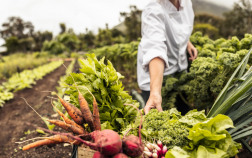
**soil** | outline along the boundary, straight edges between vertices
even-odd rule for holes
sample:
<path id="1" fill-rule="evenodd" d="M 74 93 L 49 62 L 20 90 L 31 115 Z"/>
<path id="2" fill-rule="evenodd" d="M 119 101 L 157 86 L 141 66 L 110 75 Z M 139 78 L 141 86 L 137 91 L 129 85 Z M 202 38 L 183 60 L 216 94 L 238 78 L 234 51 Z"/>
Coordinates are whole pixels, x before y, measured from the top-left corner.
<path id="1" fill-rule="evenodd" d="M 47 96 L 51 96 L 50 93 L 46 93 L 41 91 L 56 91 L 56 87 L 58 84 L 59 78 L 65 74 L 65 68 L 61 66 L 51 73 L 47 75 L 41 80 L 37 81 L 37 84 L 32 87 L 34 88 L 26 89 L 14 93 L 14 98 L 5 104 L 3 108 L 0 108 L 0 158 L 9 158 L 13 157 L 24 158 L 67 158 L 71 157 L 72 149 L 72 145 L 60 144 L 49 146 L 44 146 L 28 150 L 23 152 L 21 147 L 33 141 L 31 141 L 20 144 L 15 143 L 18 142 L 37 137 L 43 137 L 46 135 L 39 134 L 36 129 L 33 125 L 41 127 L 47 128 L 45 124 L 41 119 L 30 107 L 26 105 L 24 101 L 21 97 L 25 98 L 30 105 L 38 112 L 43 116 L 50 118 L 55 114 L 50 103 L 51 99 Z M 65 62 L 65 65 L 68 66 L 70 62 Z"/>

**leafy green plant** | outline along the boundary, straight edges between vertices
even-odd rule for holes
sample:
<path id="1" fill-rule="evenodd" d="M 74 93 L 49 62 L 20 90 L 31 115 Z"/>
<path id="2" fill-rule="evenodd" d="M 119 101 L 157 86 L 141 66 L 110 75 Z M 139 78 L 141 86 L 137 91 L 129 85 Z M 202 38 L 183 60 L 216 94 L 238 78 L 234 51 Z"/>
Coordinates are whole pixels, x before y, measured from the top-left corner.
<path id="1" fill-rule="evenodd" d="M 234 104 L 242 99 L 244 99 L 244 95 L 248 97 L 250 95 L 248 95 L 252 90 L 252 71 L 251 67 L 244 75 L 245 68 L 246 68 L 249 57 L 252 51 L 252 47 L 249 52 L 247 54 L 243 59 L 230 78 L 227 83 L 218 96 L 209 112 L 207 116 L 210 117 L 215 116 L 218 114 L 225 114 Z M 237 82 L 236 82 L 232 85 L 231 86 L 233 79 L 234 81 L 236 74 L 237 76 Z"/>
<path id="2" fill-rule="evenodd" d="M 252 120 L 252 67 L 245 72 L 248 60 L 252 50 L 252 47 L 250 50 L 236 69 L 223 89 L 219 95 L 211 109 L 208 114 L 208 118 L 209 117 L 215 116 L 220 113 L 228 115 L 234 122 L 235 128 L 230 130 L 229 131 L 234 140 L 240 140 L 250 151 L 252 154 L 252 149 L 244 139 L 252 135 L 252 128 L 251 124 Z"/>
<path id="3" fill-rule="evenodd" d="M 13 91 L 14 92 L 21 90 L 25 88 L 31 88 L 34 83 L 35 85 L 36 81 L 37 80 L 42 79 L 45 75 L 51 72 L 60 66 L 63 62 L 64 61 L 55 61 L 48 64 L 43 65 L 32 70 L 25 70 L 20 73 L 17 73 L 13 75 L 5 82 L 4 81 L 0 87 L 0 106 L 3 106 L 4 102 L 11 99 L 14 97 Z"/>
<path id="4" fill-rule="evenodd" d="M 93 53 L 98 57 L 96 58 L 100 59 L 104 57 L 112 63 L 116 70 L 120 72 L 125 77 L 122 81 L 124 85 L 127 85 L 126 89 L 128 90 L 133 89 L 137 89 L 136 68 L 137 60 L 136 62 L 137 57 L 137 53 L 139 41 L 134 41 L 126 44 L 115 44 L 111 46 L 106 46 L 99 48 L 90 50 L 89 53 Z"/>
<path id="5" fill-rule="evenodd" d="M 195 124 L 189 131 L 188 139 L 190 140 L 188 145 L 184 146 L 185 147 L 176 146 L 167 152 L 165 156 L 167 158 L 195 158 L 212 157 L 216 158 L 231 157 L 235 156 L 239 151 L 237 150 L 241 148 L 241 145 L 232 140 L 231 136 L 227 131 L 228 128 L 232 128 L 233 127 L 233 123 L 231 119 L 227 116 L 219 114 L 219 115 L 209 119 L 206 121 Z"/>
<path id="6" fill-rule="evenodd" d="M 214 102 L 225 85 L 228 81 L 232 74 L 249 51 L 248 49 L 252 46 L 252 34 L 246 34 L 243 39 L 240 40 L 235 36 L 228 40 L 223 38 L 218 39 L 214 41 L 207 37 L 208 36 L 203 36 L 201 32 L 197 32 L 192 35 L 190 39 L 193 44 L 197 47 L 198 51 L 198 58 L 191 63 L 190 68 L 188 73 L 182 73 L 171 76 L 166 80 L 164 80 L 166 86 L 162 89 L 163 93 L 162 94 L 165 101 L 162 106 L 166 109 L 171 108 L 175 106 L 176 98 L 178 97 L 182 98 L 187 105 L 191 108 L 204 109 L 210 109 Z M 252 54 L 247 60 L 247 64 L 242 68 L 248 70 L 252 63 Z M 171 77 L 174 82 L 171 82 Z"/>
<path id="7" fill-rule="evenodd" d="M 112 129 L 116 131 L 120 131 L 131 122 L 134 121 L 137 113 L 135 109 L 129 106 L 125 106 L 124 104 L 135 104 L 138 108 L 139 104 L 135 101 L 131 99 L 133 98 L 125 91 L 121 81 L 123 77 L 120 73 L 117 72 L 110 61 L 106 61 L 107 64 L 104 63 L 104 58 L 98 60 L 94 54 L 88 54 L 86 59 L 80 61 L 80 69 L 81 73 L 72 73 L 66 80 L 66 82 L 69 86 L 65 93 L 70 96 L 72 103 L 78 107 L 78 92 L 76 88 L 77 85 L 80 91 L 89 103 L 91 110 L 92 108 L 93 98 L 88 91 L 89 90 L 95 97 L 97 101 L 99 109 L 102 126 L 103 129 Z M 74 77 L 75 83 L 73 80 Z"/>
<path id="8" fill-rule="evenodd" d="M 7 56 L 5 56 L 1 59 L 0 60 L 0 79 L 6 79 L 10 77 L 15 73 L 19 71 L 19 72 L 24 70 L 27 69 L 31 69 L 46 63 L 47 61 L 47 57 L 37 57 L 37 55 L 36 53 L 30 54 L 29 54 L 18 53 Z"/>

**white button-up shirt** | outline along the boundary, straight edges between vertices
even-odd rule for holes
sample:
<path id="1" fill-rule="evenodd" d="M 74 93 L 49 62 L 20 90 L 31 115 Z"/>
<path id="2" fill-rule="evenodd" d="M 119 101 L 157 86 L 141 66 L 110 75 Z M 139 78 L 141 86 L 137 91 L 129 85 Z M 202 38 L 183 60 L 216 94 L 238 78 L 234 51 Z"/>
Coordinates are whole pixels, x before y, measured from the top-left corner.
<path id="1" fill-rule="evenodd" d="M 142 36 L 141 41 L 138 47 L 137 66 L 137 76 L 138 84 L 141 90 L 150 91 L 150 76 L 148 68 L 149 62 L 154 58 L 158 57 L 162 59 L 165 63 L 164 76 L 180 71 L 187 69 L 188 64 L 187 59 L 186 50 L 188 41 L 193 29 L 194 14 L 192 6 L 191 0 L 180 0 L 180 7 L 178 12 L 177 8 L 168 0 L 161 0 L 161 2 L 152 2 L 147 5 L 144 9 L 142 13 Z"/>

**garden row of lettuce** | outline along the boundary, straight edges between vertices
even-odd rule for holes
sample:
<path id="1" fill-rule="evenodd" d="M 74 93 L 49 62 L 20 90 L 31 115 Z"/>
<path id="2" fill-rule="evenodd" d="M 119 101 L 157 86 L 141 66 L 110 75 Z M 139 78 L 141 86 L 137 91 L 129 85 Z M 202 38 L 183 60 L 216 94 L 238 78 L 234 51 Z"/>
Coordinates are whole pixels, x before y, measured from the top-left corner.
<path id="1" fill-rule="evenodd" d="M 243 39 L 239 40 L 236 36 L 229 39 L 225 39 L 221 38 L 216 40 L 212 40 L 206 36 L 203 36 L 201 32 L 196 32 L 191 36 L 190 41 L 194 44 L 198 51 L 198 58 L 191 63 L 188 73 L 182 72 L 178 73 L 174 76 L 167 76 L 165 82 L 165 86 L 162 90 L 162 94 L 164 99 L 163 104 L 164 109 L 175 107 L 176 99 L 179 95 L 190 108 L 205 109 L 212 105 L 215 99 L 233 72 L 252 45 L 252 34 L 246 34 Z M 135 41 L 128 44 L 117 44 L 112 46 L 108 46 L 92 50 L 89 52 L 95 53 L 98 58 L 104 57 L 112 62 L 116 70 L 126 77 L 123 81 L 124 85 L 127 85 L 126 89 L 128 90 L 136 87 L 136 68 L 137 50 L 139 42 Z M 252 65 L 252 57 L 250 57 L 248 65 Z"/>
<path id="2" fill-rule="evenodd" d="M 26 69 L 32 69 L 36 67 L 46 63 L 48 58 L 40 55 L 44 53 L 35 53 L 31 54 L 17 53 L 18 54 L 13 54 L 8 56 L 4 56 L 1 58 L 0 59 L 0 80 L 2 79 L 6 79 L 10 77 L 15 73 L 19 71 L 19 72 L 22 71 Z"/>
<path id="3" fill-rule="evenodd" d="M 55 61 L 48 64 L 43 65 L 31 70 L 25 70 L 20 73 L 16 73 L 10 77 L 7 81 L 2 83 L 2 85 L 0 85 L 0 107 L 7 101 L 13 98 L 14 96 L 13 92 L 15 92 L 21 90 L 25 88 L 31 88 L 31 86 L 35 84 L 37 80 L 41 79 L 47 74 L 51 72 L 57 68 L 61 65 L 62 65 L 63 61 Z"/>

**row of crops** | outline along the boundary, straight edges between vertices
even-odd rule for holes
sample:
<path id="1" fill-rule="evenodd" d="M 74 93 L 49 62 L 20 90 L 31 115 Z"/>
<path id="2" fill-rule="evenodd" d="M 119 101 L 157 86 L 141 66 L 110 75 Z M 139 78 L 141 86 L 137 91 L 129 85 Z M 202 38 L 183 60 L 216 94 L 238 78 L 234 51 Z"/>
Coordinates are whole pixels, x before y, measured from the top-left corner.
<path id="1" fill-rule="evenodd" d="M 43 78 L 45 75 L 51 72 L 57 68 L 61 65 L 62 65 L 63 61 L 55 61 L 38 67 L 31 70 L 25 70 L 20 73 L 16 73 L 11 76 L 7 81 L 3 82 L 0 86 L 0 106 L 3 106 L 5 102 L 13 98 L 14 96 L 14 92 L 21 90 L 25 88 L 31 88 L 32 86 L 32 85 L 36 84 L 36 81 Z"/>
<path id="2" fill-rule="evenodd" d="M 0 58 L 0 80 L 6 79 L 10 77 L 15 73 L 18 72 L 20 72 L 26 69 L 33 69 L 33 68 L 41 65 L 46 63 L 47 62 L 47 58 L 45 55 L 41 55 L 45 53 L 37 53 L 27 54 L 21 53 L 18 53 L 7 56 L 4 56 Z"/>

